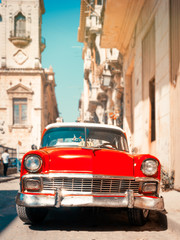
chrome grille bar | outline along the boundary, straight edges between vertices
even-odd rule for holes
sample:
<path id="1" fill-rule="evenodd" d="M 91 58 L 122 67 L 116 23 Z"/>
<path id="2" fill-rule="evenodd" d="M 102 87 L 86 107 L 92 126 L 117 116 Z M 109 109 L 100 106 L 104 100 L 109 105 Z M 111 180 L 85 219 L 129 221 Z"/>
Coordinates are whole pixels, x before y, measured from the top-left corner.
<path id="1" fill-rule="evenodd" d="M 72 178 L 58 177 L 56 178 L 43 178 L 43 190 L 54 190 L 54 191 L 59 188 L 61 188 L 66 191 L 81 192 L 88 193 L 86 192 L 97 193 L 124 193 L 128 190 L 132 190 L 136 193 L 138 193 L 139 187 L 140 182 L 136 182 L 135 180 L 119 179 L 94 178 Z"/>

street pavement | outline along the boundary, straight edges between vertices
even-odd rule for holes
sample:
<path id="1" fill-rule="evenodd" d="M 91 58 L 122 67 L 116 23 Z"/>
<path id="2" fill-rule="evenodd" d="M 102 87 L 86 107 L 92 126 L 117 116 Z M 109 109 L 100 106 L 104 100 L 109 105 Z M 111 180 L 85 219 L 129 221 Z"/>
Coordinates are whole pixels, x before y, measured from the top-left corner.
<path id="1" fill-rule="evenodd" d="M 161 192 L 160 195 L 163 196 L 165 204 L 166 216 L 166 218 L 164 214 L 162 214 L 162 221 L 164 221 L 163 225 L 164 224 L 167 224 L 167 228 L 171 231 L 177 234 L 180 234 L 180 192 L 174 190 L 170 190 L 170 191 Z M 0 183 L 10 181 L 19 178 L 20 174 L 18 173 L 14 174 L 12 174 L 6 177 L 4 177 L 0 176 Z M 1 186 L 0 184 L 0 188 L 1 190 Z"/>

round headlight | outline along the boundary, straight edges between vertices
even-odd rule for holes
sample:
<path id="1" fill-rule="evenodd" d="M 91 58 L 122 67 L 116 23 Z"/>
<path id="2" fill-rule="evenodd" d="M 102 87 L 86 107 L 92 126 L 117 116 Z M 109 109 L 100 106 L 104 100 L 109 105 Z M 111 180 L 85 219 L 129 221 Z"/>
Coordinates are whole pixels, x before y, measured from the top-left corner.
<path id="1" fill-rule="evenodd" d="M 25 158 L 24 163 L 24 167 L 30 172 L 36 172 L 41 168 L 42 164 L 42 158 L 41 160 L 40 156 L 36 155 L 29 155 Z"/>
<path id="2" fill-rule="evenodd" d="M 146 159 L 148 160 L 144 160 L 141 167 L 142 172 L 147 176 L 153 176 L 155 173 L 156 175 L 156 173 L 158 169 L 158 161 L 154 159 Z"/>

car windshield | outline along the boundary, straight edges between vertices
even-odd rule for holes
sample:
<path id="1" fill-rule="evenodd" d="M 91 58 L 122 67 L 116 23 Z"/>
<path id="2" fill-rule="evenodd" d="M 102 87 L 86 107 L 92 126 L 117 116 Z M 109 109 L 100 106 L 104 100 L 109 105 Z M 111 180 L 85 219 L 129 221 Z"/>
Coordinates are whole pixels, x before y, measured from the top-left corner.
<path id="1" fill-rule="evenodd" d="M 128 151 L 128 146 L 127 141 L 123 133 L 120 131 L 112 129 L 105 128 L 91 127 L 61 127 L 57 128 L 53 128 L 46 131 L 45 135 L 44 135 L 41 143 L 41 147 L 82 147 L 103 148 L 107 148 L 116 149 L 124 151 Z"/>

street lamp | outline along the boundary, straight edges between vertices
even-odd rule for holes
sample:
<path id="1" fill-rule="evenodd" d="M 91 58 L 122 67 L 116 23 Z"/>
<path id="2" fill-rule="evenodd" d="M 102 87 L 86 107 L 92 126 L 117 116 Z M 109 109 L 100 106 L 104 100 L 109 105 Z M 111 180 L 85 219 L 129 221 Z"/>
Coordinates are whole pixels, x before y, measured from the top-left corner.
<path id="1" fill-rule="evenodd" d="M 108 68 L 108 63 L 107 65 L 106 63 L 105 68 L 103 71 L 102 78 L 103 78 L 102 83 L 103 86 L 105 87 L 109 87 L 111 82 L 111 75 L 112 77 L 110 70 Z"/>

